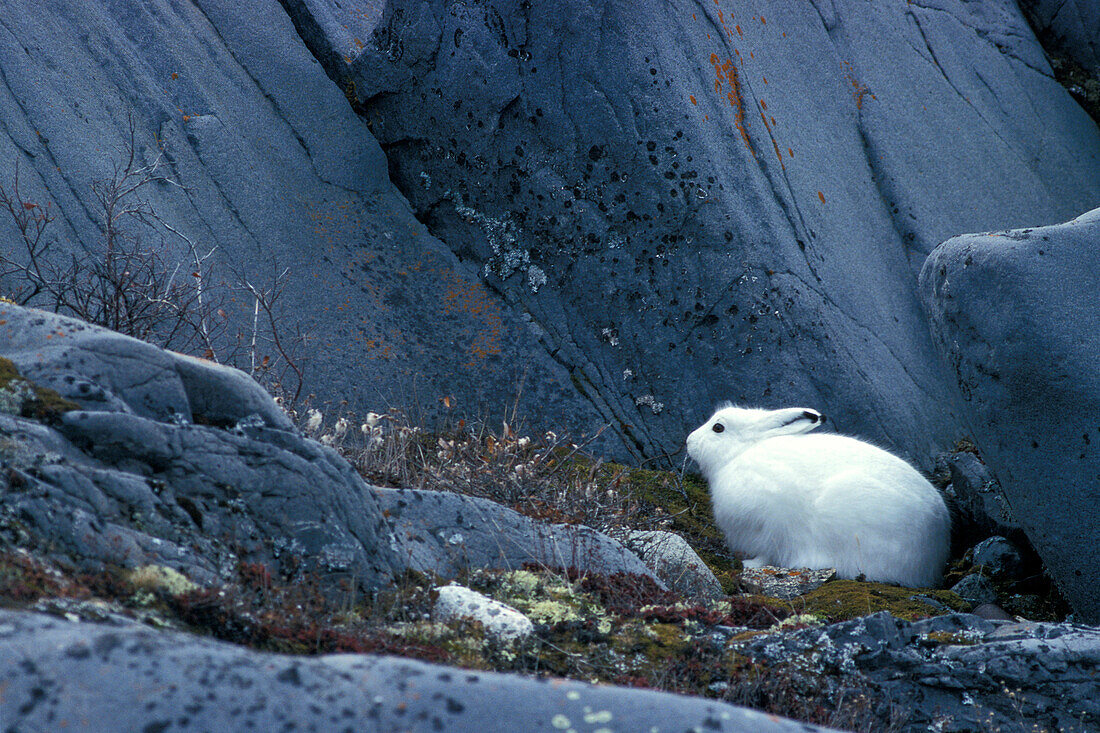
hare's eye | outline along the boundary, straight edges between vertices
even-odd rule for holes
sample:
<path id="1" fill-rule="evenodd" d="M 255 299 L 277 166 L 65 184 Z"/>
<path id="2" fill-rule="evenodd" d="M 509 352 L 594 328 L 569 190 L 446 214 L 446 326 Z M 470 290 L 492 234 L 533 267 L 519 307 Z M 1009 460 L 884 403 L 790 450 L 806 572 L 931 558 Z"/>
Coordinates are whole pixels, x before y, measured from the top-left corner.
<path id="1" fill-rule="evenodd" d="M 716 423 L 712 426 L 712 430 L 716 433 L 720 433 L 724 431 L 724 426 L 720 423 Z"/>

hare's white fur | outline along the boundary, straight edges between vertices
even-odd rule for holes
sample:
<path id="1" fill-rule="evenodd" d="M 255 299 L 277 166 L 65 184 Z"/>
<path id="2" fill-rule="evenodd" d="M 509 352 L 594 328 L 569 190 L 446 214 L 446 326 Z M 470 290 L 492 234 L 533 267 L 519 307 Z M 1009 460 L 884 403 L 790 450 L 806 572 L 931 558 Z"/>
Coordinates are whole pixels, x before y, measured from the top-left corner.
<path id="1" fill-rule="evenodd" d="M 728 406 L 721 409 L 687 438 L 687 449 L 708 480 L 716 520 L 732 551 L 748 556 L 745 566 L 775 565 L 785 567 L 836 568 L 840 578 L 859 577 L 911 587 L 931 587 L 939 583 L 949 549 L 950 517 L 940 493 L 911 465 L 881 448 L 854 438 L 831 434 L 804 435 L 826 420 L 819 412 L 802 407 L 770 411 Z"/>

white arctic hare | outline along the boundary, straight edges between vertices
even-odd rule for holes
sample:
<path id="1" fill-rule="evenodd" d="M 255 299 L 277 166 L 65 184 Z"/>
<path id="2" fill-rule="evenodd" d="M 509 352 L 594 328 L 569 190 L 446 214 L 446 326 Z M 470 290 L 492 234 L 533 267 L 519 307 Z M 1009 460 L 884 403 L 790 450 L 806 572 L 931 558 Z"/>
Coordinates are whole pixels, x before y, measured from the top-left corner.
<path id="1" fill-rule="evenodd" d="M 775 565 L 785 567 L 836 568 L 840 578 L 859 577 L 911 587 L 930 587 L 938 584 L 949 549 L 950 517 L 940 493 L 912 466 L 889 452 L 854 438 L 831 434 L 804 435 L 825 421 L 824 415 L 804 407 L 767 411 L 726 405 L 687 438 L 688 454 L 699 464 L 709 483 L 715 518 L 732 551 L 748 556 L 745 566 Z"/>

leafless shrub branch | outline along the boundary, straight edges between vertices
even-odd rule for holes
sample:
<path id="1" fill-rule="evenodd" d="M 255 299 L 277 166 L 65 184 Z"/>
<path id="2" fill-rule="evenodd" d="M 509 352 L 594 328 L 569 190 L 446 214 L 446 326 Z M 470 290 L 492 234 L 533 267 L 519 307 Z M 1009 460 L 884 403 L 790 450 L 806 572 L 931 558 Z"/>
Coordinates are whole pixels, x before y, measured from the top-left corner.
<path id="1" fill-rule="evenodd" d="M 100 252 L 85 256 L 61 253 L 48 229 L 54 220 L 52 204 L 41 205 L 27 198 L 22 188 L 18 163 L 10 189 L 0 185 L 0 215 L 7 214 L 21 236 L 14 250 L 0 250 L 0 290 L 17 304 L 35 306 L 81 319 L 177 351 L 193 353 L 215 361 L 249 369 L 251 375 L 292 402 L 298 400 L 304 381 L 300 346 L 305 342 L 299 329 L 288 327 L 277 306 L 289 280 L 289 269 L 277 270 L 270 283 L 262 284 L 235 271 L 235 285 L 215 279 L 214 258 L 218 246 L 202 246 L 160 216 L 144 194 L 153 185 L 183 186 L 166 172 L 164 148 L 158 147 L 151 162 L 142 161 L 133 114 L 128 117 L 128 133 L 120 161 L 115 164 L 109 177 L 92 183 L 92 192 L 103 238 Z M 251 325 L 242 326 L 233 293 L 242 291 L 251 303 Z M 164 237 L 184 243 L 185 255 L 172 265 L 163 253 L 170 250 Z M 293 388 L 283 387 L 289 374 Z M 154 235 L 163 241 L 148 242 Z"/>

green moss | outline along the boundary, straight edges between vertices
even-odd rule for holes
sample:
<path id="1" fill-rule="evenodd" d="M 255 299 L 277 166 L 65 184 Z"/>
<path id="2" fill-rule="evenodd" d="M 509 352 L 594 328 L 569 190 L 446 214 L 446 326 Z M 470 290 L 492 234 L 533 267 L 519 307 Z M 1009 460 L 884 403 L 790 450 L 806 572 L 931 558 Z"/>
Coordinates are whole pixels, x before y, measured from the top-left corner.
<path id="1" fill-rule="evenodd" d="M 969 611 L 971 606 L 953 592 L 944 590 L 902 588 L 890 585 L 849 580 L 838 580 L 827 583 L 793 602 L 804 605 L 803 611 L 831 621 L 847 620 L 887 610 L 899 619 L 914 620 L 943 614 L 930 604 L 914 598 L 916 596 L 925 596 L 941 603 L 955 611 Z"/>
<path id="2" fill-rule="evenodd" d="M 691 643 L 690 638 L 680 626 L 674 624 L 646 622 L 633 620 L 619 627 L 613 637 L 613 648 L 625 659 L 636 660 L 631 664 L 633 673 L 645 673 L 681 658 L 685 654 Z"/>
<path id="3" fill-rule="evenodd" d="M 45 422 L 53 422 L 66 412 L 80 409 L 79 405 L 63 398 L 55 390 L 39 387 L 22 377 L 13 362 L 0 356 L 0 411 Z"/>

